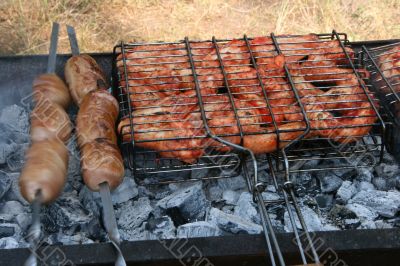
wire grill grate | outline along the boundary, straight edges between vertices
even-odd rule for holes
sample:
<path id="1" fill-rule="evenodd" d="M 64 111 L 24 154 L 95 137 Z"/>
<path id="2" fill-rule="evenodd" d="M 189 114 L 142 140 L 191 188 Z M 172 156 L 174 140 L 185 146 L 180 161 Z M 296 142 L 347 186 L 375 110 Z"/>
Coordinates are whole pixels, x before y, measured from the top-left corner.
<path id="1" fill-rule="evenodd" d="M 115 72 L 122 119 L 126 118 L 126 123 L 121 128 L 122 144 L 129 166 L 134 169 L 137 176 L 160 173 L 167 171 L 189 171 L 194 167 L 218 168 L 215 159 L 223 157 L 227 163 L 222 167 L 238 166 L 237 152 L 246 154 L 246 148 L 256 153 L 273 152 L 296 143 L 301 138 L 305 144 L 317 139 L 333 152 L 325 152 L 325 156 L 335 153 L 349 141 L 349 137 L 363 139 L 370 138 L 363 150 L 372 151 L 381 150 L 383 121 L 379 114 L 377 99 L 370 93 L 367 74 L 360 64 L 355 64 L 353 51 L 348 48 L 346 34 L 334 34 L 272 36 L 229 40 L 191 41 L 187 39 L 179 42 L 161 43 L 123 43 L 115 47 Z M 371 127 L 379 128 L 369 133 Z M 358 140 L 358 148 L 364 143 Z M 295 148 L 293 154 L 300 154 Z"/>
<path id="2" fill-rule="evenodd" d="M 346 34 L 333 33 L 323 34 L 270 36 L 224 40 L 192 41 L 187 38 L 181 42 L 158 43 L 122 43 L 114 48 L 114 88 L 119 97 L 121 119 L 119 129 L 124 156 L 140 183 L 141 178 L 150 175 L 161 175 L 153 184 L 163 184 L 193 180 L 190 174 L 192 170 L 211 169 L 207 176 L 200 179 L 218 179 L 242 174 L 259 207 L 263 228 L 272 265 L 285 265 L 269 216 L 269 210 L 282 202 L 289 214 L 302 262 L 307 263 L 304 247 L 310 247 L 315 263 L 319 263 L 319 259 L 302 216 L 290 175 L 304 171 L 326 171 L 348 167 L 371 167 L 383 156 L 385 129 L 385 124 L 381 116 L 381 107 L 371 89 L 369 74 L 364 68 L 349 45 Z M 261 195 L 269 181 L 281 192 L 282 198 L 276 202 L 265 202 Z M 271 177 L 268 181 L 258 178 L 258 165 L 268 165 Z M 322 161 L 337 160 L 335 165 L 322 164 L 306 169 L 302 166 L 315 159 Z M 189 177 L 180 179 L 168 179 L 168 174 L 187 173 Z M 295 221 L 297 216 L 306 239 L 300 239 L 300 234 Z"/>

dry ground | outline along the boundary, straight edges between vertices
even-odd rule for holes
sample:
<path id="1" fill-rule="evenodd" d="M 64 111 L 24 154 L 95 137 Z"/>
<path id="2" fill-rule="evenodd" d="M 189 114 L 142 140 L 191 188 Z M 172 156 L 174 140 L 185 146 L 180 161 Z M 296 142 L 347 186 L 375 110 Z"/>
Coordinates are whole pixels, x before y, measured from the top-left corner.
<path id="1" fill-rule="evenodd" d="M 214 35 L 219 38 L 230 37 L 239 37 L 246 32 L 250 36 L 267 34 L 271 32 L 280 33 L 314 33 L 329 32 L 333 29 L 343 32 L 347 32 L 351 40 L 364 40 L 394 38 L 400 38 L 400 0 L 344 0 L 340 1 L 328 0 L 285 0 L 281 1 L 271 0 L 224 0 L 112 0 L 0 0 L 0 54 L 24 54 L 47 53 L 52 21 L 76 26 L 81 51 L 92 52 L 111 51 L 113 46 L 120 40 L 133 41 L 179 40 L 186 36 L 196 39 L 209 39 Z M 62 27 L 59 52 L 69 52 L 65 29 Z"/>

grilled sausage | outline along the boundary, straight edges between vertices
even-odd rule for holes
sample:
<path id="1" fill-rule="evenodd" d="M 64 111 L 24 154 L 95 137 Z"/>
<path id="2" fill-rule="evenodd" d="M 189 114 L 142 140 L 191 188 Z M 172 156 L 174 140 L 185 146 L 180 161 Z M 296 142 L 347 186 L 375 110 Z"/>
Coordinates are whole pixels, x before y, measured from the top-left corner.
<path id="1" fill-rule="evenodd" d="M 97 80 L 101 79 L 104 83 L 108 83 L 106 81 L 105 75 L 96 62 L 91 56 L 84 54 L 73 56 L 67 61 L 65 67 L 65 77 L 75 104 L 80 105 L 85 95 L 92 91 L 97 90 Z"/>
<path id="2" fill-rule="evenodd" d="M 23 196 L 27 201 L 31 202 L 34 200 L 36 192 L 40 189 L 42 196 L 42 203 L 48 203 L 55 200 L 61 192 L 65 183 L 68 165 L 68 151 L 64 143 L 57 139 L 48 139 L 43 141 L 33 142 L 26 155 L 26 162 L 20 176 L 19 182 L 20 190 Z"/>
<path id="3" fill-rule="evenodd" d="M 40 191 L 42 196 L 41 200 L 44 204 L 55 200 L 61 192 L 65 184 L 68 165 L 68 151 L 65 145 L 69 138 L 72 130 L 71 122 L 65 110 L 68 106 L 71 100 L 68 88 L 60 78 L 54 74 L 43 74 L 35 79 L 33 85 L 33 99 L 35 106 L 31 114 L 31 130 L 30 132 L 32 143 L 26 154 L 26 162 L 20 176 L 19 182 L 21 193 L 27 201 L 32 202 L 35 198 L 37 191 Z"/>
<path id="4" fill-rule="evenodd" d="M 81 149 L 81 165 L 84 182 L 92 191 L 99 191 L 99 183 L 108 182 L 111 190 L 115 189 L 122 182 L 124 174 L 124 169 L 123 160 L 117 145 L 106 139 L 96 139 L 85 144 Z"/>
<path id="5" fill-rule="evenodd" d="M 42 102 L 48 101 L 59 104 L 62 108 L 66 109 L 71 101 L 71 97 L 68 89 L 65 84 L 57 75 L 53 74 L 42 74 L 35 79 L 33 83 L 33 99 L 36 105 L 40 105 L 44 103 Z"/>
<path id="6" fill-rule="evenodd" d="M 103 73 L 93 58 L 87 55 L 78 55 L 69 59 L 65 67 L 65 75 L 73 99 L 80 109 L 78 113 L 76 124 L 77 126 L 78 142 L 81 152 L 81 165 L 83 178 L 86 185 L 93 191 L 98 191 L 100 183 L 107 182 L 111 190 L 115 189 L 123 180 L 124 172 L 124 167 L 123 160 L 117 145 L 117 139 L 115 129 L 115 125 L 119 110 L 117 101 L 103 87 L 98 85 L 100 79 L 100 83 L 107 84 Z"/>
<path id="7" fill-rule="evenodd" d="M 81 103 L 76 122 L 78 135 L 78 143 L 80 147 L 84 146 L 85 144 L 98 138 L 108 139 L 112 144 L 117 144 L 117 138 L 115 130 L 115 125 L 119 110 L 118 103 L 114 97 L 104 90 L 92 91 L 86 95 Z"/>
<path id="8" fill-rule="evenodd" d="M 50 101 L 42 101 L 31 111 L 31 128 L 30 132 L 31 138 L 33 142 L 48 139 L 56 138 L 63 142 L 65 142 L 69 139 L 71 134 L 72 128 L 71 122 L 68 115 L 63 108 L 59 105 Z"/>

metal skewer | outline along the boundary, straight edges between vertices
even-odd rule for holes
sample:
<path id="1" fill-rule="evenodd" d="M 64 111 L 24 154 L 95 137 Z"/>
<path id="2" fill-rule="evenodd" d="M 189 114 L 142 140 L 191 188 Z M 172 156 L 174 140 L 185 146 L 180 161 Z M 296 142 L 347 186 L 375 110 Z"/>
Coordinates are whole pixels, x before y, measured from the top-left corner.
<path id="1" fill-rule="evenodd" d="M 115 213 L 112 202 L 109 184 L 106 182 L 104 182 L 99 185 L 100 189 L 100 193 L 103 209 L 103 218 L 104 226 L 107 232 L 109 238 L 114 247 L 117 252 L 117 258 L 115 262 L 115 266 L 126 266 L 126 262 L 123 256 L 123 254 L 120 248 L 120 244 L 121 242 L 116 220 Z M 79 55 L 79 48 L 77 40 L 75 31 L 73 27 L 67 25 L 67 30 L 71 48 L 72 55 Z M 97 81 L 98 86 L 102 88 L 106 86 L 102 80 Z"/>
<path id="2" fill-rule="evenodd" d="M 69 39 L 71 50 L 72 55 L 79 55 L 80 51 L 79 50 L 78 41 L 77 43 L 76 33 L 74 27 L 67 25 L 67 32 Z"/>
<path id="3" fill-rule="evenodd" d="M 36 190 L 35 198 L 31 204 L 32 214 L 32 221 L 31 225 L 29 229 L 28 238 L 30 245 L 31 254 L 25 262 L 24 265 L 27 266 L 37 266 L 37 251 L 38 245 L 40 241 L 41 232 L 40 211 L 42 204 L 42 195 L 41 190 Z M 56 60 L 57 54 L 58 37 L 59 31 L 59 24 L 53 21 L 50 43 L 48 62 L 47 69 L 47 73 L 55 73 Z"/>
<path id="4" fill-rule="evenodd" d="M 36 193 L 35 198 L 31 205 L 32 211 L 32 223 L 29 229 L 28 236 L 28 241 L 29 239 L 31 253 L 27 260 L 25 261 L 24 265 L 27 266 L 36 266 L 37 264 L 37 250 L 40 239 L 41 233 L 40 211 L 41 207 L 41 201 L 42 195 L 40 190 L 39 189 Z"/>
<path id="5" fill-rule="evenodd" d="M 111 198 L 110 190 L 109 186 L 107 182 L 104 182 L 99 185 L 100 187 L 100 194 L 102 202 L 103 208 L 103 219 L 105 228 L 108 234 L 110 240 L 117 252 L 117 259 L 115 263 L 116 266 L 127 266 L 121 250 L 119 246 L 121 241 L 117 225 L 115 214 L 112 203 Z"/>

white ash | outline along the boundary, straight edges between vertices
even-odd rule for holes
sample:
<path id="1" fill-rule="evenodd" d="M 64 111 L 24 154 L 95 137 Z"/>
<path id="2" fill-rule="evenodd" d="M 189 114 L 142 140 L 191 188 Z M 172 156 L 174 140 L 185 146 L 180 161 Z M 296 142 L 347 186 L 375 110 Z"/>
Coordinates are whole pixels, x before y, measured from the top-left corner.
<path id="1" fill-rule="evenodd" d="M 343 182 L 337 191 L 336 196 L 336 201 L 341 204 L 345 204 L 351 199 L 353 195 L 357 193 L 357 189 L 355 185 L 350 181 L 347 181 L 347 180 Z"/>
<path id="2" fill-rule="evenodd" d="M 132 241 L 165 238 L 208 237 L 232 234 L 257 234 L 263 232 L 257 204 L 253 202 L 253 196 L 249 193 L 246 181 L 242 175 L 237 175 L 232 178 L 193 183 L 178 183 L 167 186 L 143 186 L 136 183 L 131 172 L 126 168 L 126 175 L 120 187 L 111 194 L 122 239 Z M 345 167 L 328 172 L 313 172 L 308 170 L 324 165 L 328 166 L 343 165 L 344 161 L 319 159 L 304 161 L 294 167 L 300 171 L 291 175 L 291 179 L 295 185 L 300 207 L 309 230 L 335 230 L 389 228 L 400 225 L 399 209 L 400 201 L 400 173 L 398 164 L 390 154 L 384 153 L 384 163 L 373 168 L 352 168 L 350 163 Z M 19 173 L 24 163 L 24 154 L 29 145 L 29 114 L 24 108 L 12 104 L 0 113 L 0 248 L 28 247 L 28 244 L 24 238 L 31 222 L 31 208 L 21 195 L 18 186 Z M 74 138 L 68 145 L 70 152 L 68 172 L 68 181 L 61 197 L 55 202 L 42 208 L 43 240 L 49 244 L 57 244 L 72 245 L 108 241 L 103 227 L 101 201 L 99 193 L 90 191 L 83 183 L 80 172 L 79 152 Z M 269 202 L 274 202 L 268 210 L 270 219 L 277 232 L 292 231 L 288 213 L 282 202 L 282 193 L 272 185 L 265 159 L 259 157 L 261 163 L 258 172 L 260 180 L 266 181 L 268 185 L 262 195 L 263 199 Z M 200 169 L 193 167 L 189 172 L 152 175 L 145 179 L 144 183 L 152 183 L 161 178 L 165 180 L 180 180 L 185 177 L 200 178 L 217 175 L 215 169 Z M 295 214 L 296 227 L 301 228 L 299 221 Z M 139 160 L 135 163 L 144 167 L 144 162 Z M 209 163 L 201 160 L 200 164 Z"/>
<path id="3" fill-rule="evenodd" d="M 187 238 L 204 237 L 219 236 L 223 235 L 221 230 L 218 226 L 213 223 L 208 222 L 204 221 L 197 221 L 199 222 L 190 223 L 179 226 L 177 230 L 177 237 L 180 238 Z"/>
<path id="4" fill-rule="evenodd" d="M 145 225 L 146 230 L 150 231 L 149 232 L 149 238 L 152 239 L 171 239 L 175 238 L 176 234 L 176 229 L 174 224 L 172 220 L 169 216 L 163 216 L 158 218 L 152 217 L 150 217 L 150 218 Z"/>
<path id="5" fill-rule="evenodd" d="M 249 221 L 239 216 L 234 215 L 226 213 L 216 208 L 211 208 L 209 216 L 209 221 L 214 224 L 218 226 L 223 231 L 232 233 L 236 234 L 241 233 L 241 234 L 245 233 L 250 234 L 258 234 L 262 232 L 262 227 L 259 225 Z"/>
<path id="6" fill-rule="evenodd" d="M 238 200 L 234 209 L 234 215 L 241 217 L 247 221 L 259 224 L 261 223 L 259 213 L 258 215 L 257 206 L 253 200 L 253 196 L 251 193 L 247 192 L 243 192 L 240 196 Z"/>
<path id="7" fill-rule="evenodd" d="M 222 198 L 225 202 L 225 203 L 230 205 L 234 205 L 238 202 L 240 195 L 238 192 L 231 190 L 224 190 L 222 194 Z"/>

